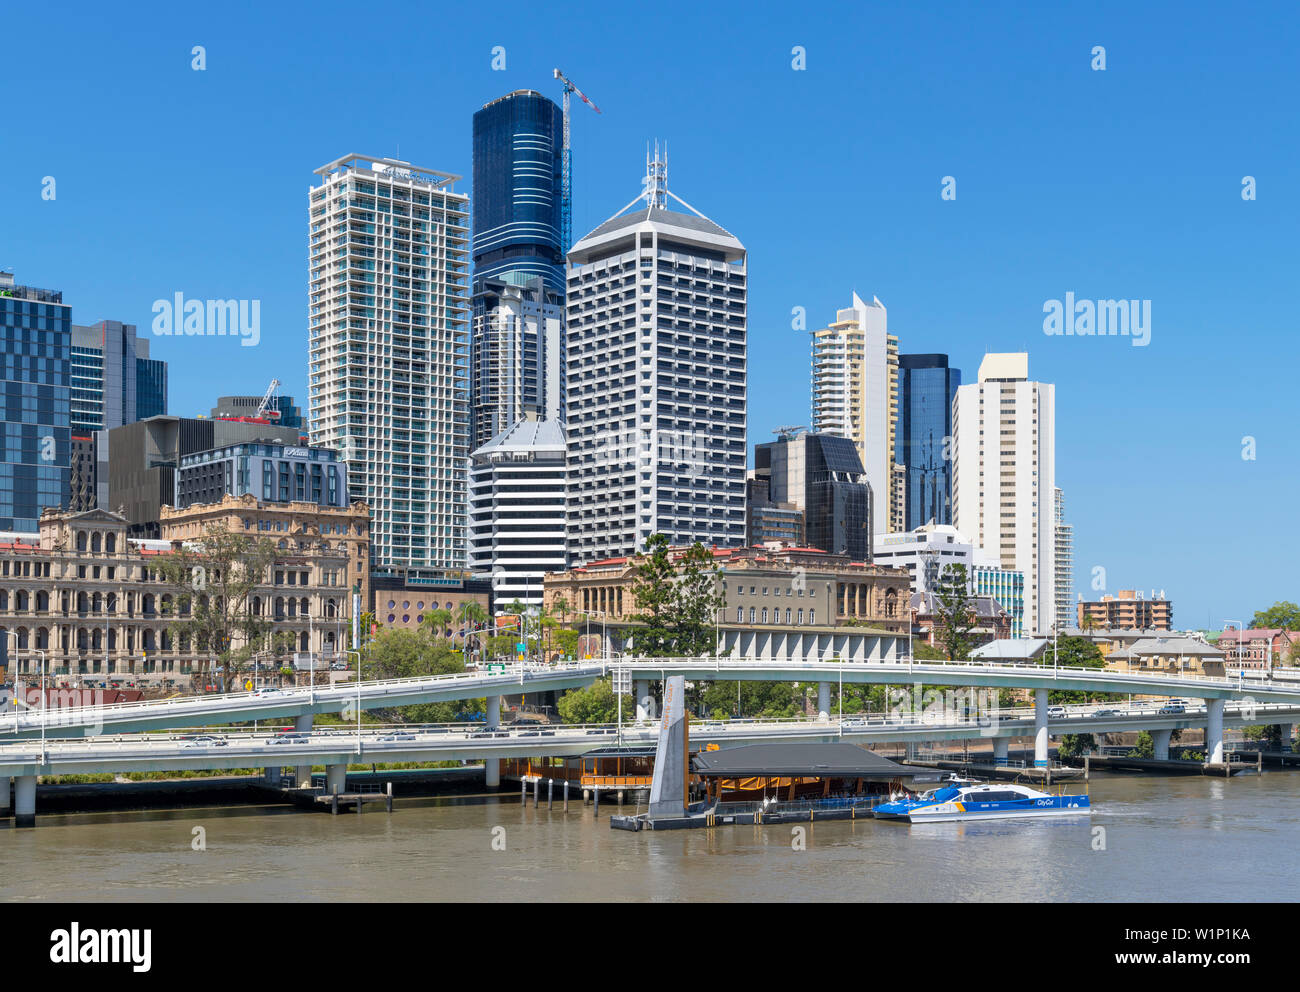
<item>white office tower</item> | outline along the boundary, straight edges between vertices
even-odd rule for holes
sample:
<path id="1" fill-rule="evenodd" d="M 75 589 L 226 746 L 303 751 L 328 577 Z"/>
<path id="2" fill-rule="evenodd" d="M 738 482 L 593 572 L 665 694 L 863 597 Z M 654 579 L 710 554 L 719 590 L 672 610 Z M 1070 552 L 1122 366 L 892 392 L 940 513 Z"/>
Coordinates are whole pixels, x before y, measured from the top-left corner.
<path id="1" fill-rule="evenodd" d="M 473 301 L 470 363 L 472 447 L 480 447 L 530 413 L 540 419 L 564 421 L 563 298 L 546 289 L 542 279 L 519 270 L 510 270 L 498 277 L 483 279 Z"/>
<path id="2" fill-rule="evenodd" d="M 1029 381 L 1027 353 L 987 354 L 979 367 L 978 382 L 959 387 L 953 407 L 953 526 L 999 560 L 1004 567 L 1024 573 L 1025 629 L 1026 635 L 1049 635 L 1055 618 L 1057 573 L 1055 565 L 1056 537 L 1054 506 L 1054 385 Z"/>
<path id="3" fill-rule="evenodd" d="M 886 308 L 875 296 L 869 304 L 854 293 L 851 306 L 837 311 L 836 321 L 825 328 L 812 331 L 812 430 L 845 436 L 856 443 L 871 491 L 872 534 L 884 533 L 905 527 L 901 503 L 904 489 L 895 475 L 894 439 L 897 417 L 898 339 L 888 333 Z"/>
<path id="4" fill-rule="evenodd" d="M 347 462 L 349 496 L 367 502 L 372 513 L 371 550 L 374 565 L 454 571 L 466 568 L 466 467 L 469 448 L 465 363 L 468 332 L 468 196 L 454 192 L 455 175 L 414 167 L 405 162 L 350 154 L 317 170 L 321 185 L 310 188 L 310 322 L 309 389 L 312 444 L 335 448 Z"/>
<path id="5" fill-rule="evenodd" d="M 1064 497 L 1061 488 L 1054 488 L 1055 581 L 1055 615 L 1062 630 L 1075 626 L 1077 621 L 1072 593 L 1072 526 L 1065 522 Z"/>
<path id="6" fill-rule="evenodd" d="M 745 531 L 747 274 L 746 251 L 738 239 L 667 190 L 667 167 L 655 151 L 641 196 L 576 243 L 567 255 L 567 432 L 569 443 L 569 553 L 572 564 L 638 552 L 653 533 L 664 533 L 674 545 L 697 541 L 722 547 L 743 545 Z M 669 196 L 691 213 L 668 210 Z"/>
<path id="7" fill-rule="evenodd" d="M 529 418 L 521 420 L 472 453 L 470 473 L 470 566 L 475 574 L 492 577 L 494 603 L 505 604 L 518 600 L 529 606 L 542 606 L 544 573 L 566 570 L 566 442 L 563 426 L 558 421 Z"/>

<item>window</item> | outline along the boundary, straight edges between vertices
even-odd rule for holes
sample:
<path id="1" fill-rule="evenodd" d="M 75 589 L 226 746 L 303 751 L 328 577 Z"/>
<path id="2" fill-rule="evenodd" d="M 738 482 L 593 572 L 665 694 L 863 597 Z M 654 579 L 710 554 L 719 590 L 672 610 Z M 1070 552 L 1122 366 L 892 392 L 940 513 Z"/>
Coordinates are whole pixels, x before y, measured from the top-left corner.
<path id="1" fill-rule="evenodd" d="M 739 605 L 736 609 L 736 623 L 738 624 L 743 622 L 743 618 L 744 608 Z"/>

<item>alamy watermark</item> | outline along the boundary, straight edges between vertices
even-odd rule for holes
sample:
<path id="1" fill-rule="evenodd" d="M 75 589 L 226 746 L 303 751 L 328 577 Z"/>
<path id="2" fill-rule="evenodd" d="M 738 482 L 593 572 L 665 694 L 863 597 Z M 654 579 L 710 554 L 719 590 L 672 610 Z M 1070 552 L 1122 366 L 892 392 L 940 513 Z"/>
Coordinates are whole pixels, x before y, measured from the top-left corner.
<path id="1" fill-rule="evenodd" d="M 1076 300 L 1073 292 L 1066 292 L 1064 301 L 1050 298 L 1043 305 L 1043 312 L 1047 315 L 1043 322 L 1044 333 L 1049 336 L 1129 336 L 1133 346 L 1145 346 L 1150 343 L 1151 327 L 1151 300 Z"/>
<path id="2" fill-rule="evenodd" d="M 260 341 L 260 300 L 186 300 L 181 292 L 177 292 L 171 300 L 160 299 L 153 302 L 152 311 L 155 315 L 152 324 L 152 332 L 158 336 L 239 336 L 241 346 L 256 346 Z"/>

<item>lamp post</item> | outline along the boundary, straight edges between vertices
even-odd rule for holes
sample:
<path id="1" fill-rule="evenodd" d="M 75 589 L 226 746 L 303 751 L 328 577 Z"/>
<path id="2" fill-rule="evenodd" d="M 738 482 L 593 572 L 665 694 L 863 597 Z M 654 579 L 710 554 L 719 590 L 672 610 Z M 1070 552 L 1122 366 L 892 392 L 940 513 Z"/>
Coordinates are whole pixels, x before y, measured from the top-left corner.
<path id="1" fill-rule="evenodd" d="M 360 738 L 361 732 L 361 651 L 358 649 L 350 649 L 346 651 L 347 655 L 357 654 L 357 678 L 356 682 L 357 688 L 356 706 L 357 712 L 357 743 L 358 753 L 360 753 L 361 742 Z"/>

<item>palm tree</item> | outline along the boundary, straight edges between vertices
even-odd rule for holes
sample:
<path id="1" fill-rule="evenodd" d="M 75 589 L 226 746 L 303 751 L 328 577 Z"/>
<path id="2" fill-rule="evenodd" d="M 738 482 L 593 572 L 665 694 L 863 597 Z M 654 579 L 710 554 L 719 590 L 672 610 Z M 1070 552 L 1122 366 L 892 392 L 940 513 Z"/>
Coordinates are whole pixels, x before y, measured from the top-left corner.
<path id="1" fill-rule="evenodd" d="M 464 600 L 459 605 L 455 613 L 455 619 L 465 640 L 462 645 L 466 647 L 469 637 L 467 632 L 469 628 L 476 627 L 486 622 L 489 618 L 487 612 L 477 600 Z M 479 642 L 475 636 L 475 646 L 477 650 Z"/>

